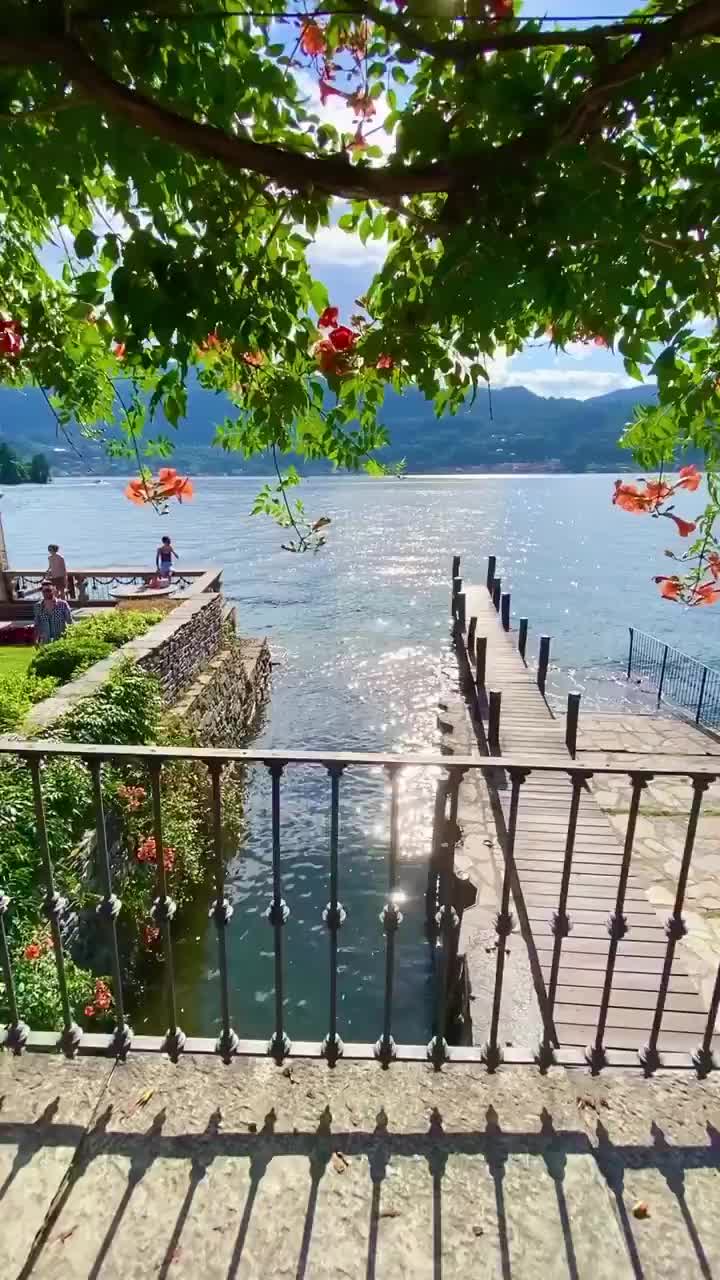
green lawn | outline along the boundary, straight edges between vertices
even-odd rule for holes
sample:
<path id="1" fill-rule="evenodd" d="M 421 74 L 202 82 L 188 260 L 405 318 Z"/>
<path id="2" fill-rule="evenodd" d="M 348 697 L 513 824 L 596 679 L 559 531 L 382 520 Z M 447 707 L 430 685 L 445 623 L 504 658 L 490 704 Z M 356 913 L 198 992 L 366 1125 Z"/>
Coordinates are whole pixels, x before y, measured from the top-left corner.
<path id="1" fill-rule="evenodd" d="M 0 647 L 0 676 L 11 675 L 25 675 L 30 662 L 36 651 L 33 645 L 6 645 Z"/>

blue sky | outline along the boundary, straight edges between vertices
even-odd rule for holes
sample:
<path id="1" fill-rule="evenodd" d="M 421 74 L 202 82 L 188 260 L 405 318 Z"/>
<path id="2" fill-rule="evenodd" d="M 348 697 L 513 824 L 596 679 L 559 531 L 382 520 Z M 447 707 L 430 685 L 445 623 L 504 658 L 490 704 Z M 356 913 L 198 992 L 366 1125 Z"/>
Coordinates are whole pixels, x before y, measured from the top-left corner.
<path id="1" fill-rule="evenodd" d="M 527 349 L 510 361 L 501 356 L 496 362 L 492 374 L 493 386 L 523 385 L 542 396 L 576 397 L 583 399 L 635 384 L 626 374 L 620 357 L 591 345 L 573 344 L 564 355 L 544 346 Z M 340 306 L 343 318 L 348 319 L 354 298 L 363 293 L 384 256 L 384 245 L 371 241 L 365 246 L 358 240 L 333 227 L 321 231 L 310 253 L 315 274 L 327 284 L 333 303 Z M 633 5 L 615 0 L 549 0 L 545 5 L 530 0 L 522 5 L 522 16 L 555 16 L 562 18 L 622 15 L 631 12 Z M 348 112 L 331 100 L 325 109 L 317 105 L 318 112 L 346 131 L 349 127 Z M 316 93 L 309 76 L 303 86 L 312 94 Z"/>

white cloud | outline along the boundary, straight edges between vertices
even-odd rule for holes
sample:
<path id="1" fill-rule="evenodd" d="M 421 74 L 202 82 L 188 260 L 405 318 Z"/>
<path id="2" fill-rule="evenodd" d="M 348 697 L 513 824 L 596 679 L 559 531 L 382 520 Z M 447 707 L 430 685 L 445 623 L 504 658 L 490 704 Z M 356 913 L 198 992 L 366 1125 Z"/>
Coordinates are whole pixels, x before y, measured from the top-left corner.
<path id="1" fill-rule="evenodd" d="M 510 386 L 522 386 L 542 397 L 574 398 L 583 400 L 625 388 L 639 386 L 637 382 L 622 371 L 613 372 L 548 368 L 541 369 L 510 371 L 501 385 Z M 655 380 L 647 380 L 653 385 Z"/>
<path id="2" fill-rule="evenodd" d="M 364 267 L 375 270 L 384 262 L 388 247 L 386 239 L 378 240 L 369 239 L 365 245 L 356 234 L 344 231 L 336 225 L 319 229 L 315 236 L 314 243 L 308 247 L 307 256 L 311 267 L 331 266 L 352 268 Z"/>

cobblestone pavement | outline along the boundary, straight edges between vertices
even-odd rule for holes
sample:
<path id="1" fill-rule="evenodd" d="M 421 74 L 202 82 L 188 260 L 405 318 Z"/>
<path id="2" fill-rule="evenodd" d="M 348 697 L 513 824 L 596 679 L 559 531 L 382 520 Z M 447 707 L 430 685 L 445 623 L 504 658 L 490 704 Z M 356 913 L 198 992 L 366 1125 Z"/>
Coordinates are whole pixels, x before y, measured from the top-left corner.
<path id="1" fill-rule="evenodd" d="M 689 770 L 694 764 L 707 768 L 716 759 L 720 778 L 720 742 L 683 720 L 661 716 L 597 715 L 581 716 L 577 762 L 651 768 L 654 760 L 663 766 Z M 720 782 L 712 784 L 705 793 L 688 880 L 684 916 L 689 933 L 678 947 L 687 969 L 698 985 L 707 1008 L 720 961 Z M 660 914 L 666 914 L 673 905 L 693 789 L 688 778 L 653 780 L 644 792 L 635 836 L 633 865 L 647 881 L 647 895 Z M 596 800 L 622 838 L 625 830 L 630 798 L 629 780 L 618 777 L 596 776 L 591 785 Z"/>
<path id="2" fill-rule="evenodd" d="M 436 1073 L 428 1066 L 397 1063 L 385 1072 L 376 1063 L 292 1063 L 281 1068 L 267 1060 L 237 1060 L 230 1065 L 186 1055 L 175 1067 L 162 1058 L 138 1055 L 124 1065 L 89 1059 L 68 1062 L 53 1055 L 0 1056 L 0 1250 L 3 1280 L 198 1280 L 267 1280 L 485 1280 L 691 1280 L 720 1274 L 720 1080 L 578 1074 L 506 1068 L 494 1076 L 460 1065 Z"/>

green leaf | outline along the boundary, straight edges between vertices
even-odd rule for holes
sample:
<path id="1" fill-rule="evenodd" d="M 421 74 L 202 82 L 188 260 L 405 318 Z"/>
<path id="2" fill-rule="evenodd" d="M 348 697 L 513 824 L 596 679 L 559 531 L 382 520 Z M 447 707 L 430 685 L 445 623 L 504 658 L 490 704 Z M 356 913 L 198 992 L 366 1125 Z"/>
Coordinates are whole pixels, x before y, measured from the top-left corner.
<path id="1" fill-rule="evenodd" d="M 74 249 L 77 257 L 85 259 L 93 256 L 97 242 L 97 237 L 89 228 L 83 228 L 76 236 L 74 242 Z"/>
<path id="2" fill-rule="evenodd" d="M 309 291 L 309 299 L 313 307 L 319 315 L 329 306 L 329 297 L 327 288 L 321 281 L 313 281 Z"/>

